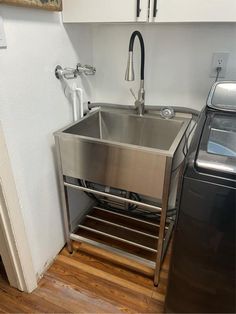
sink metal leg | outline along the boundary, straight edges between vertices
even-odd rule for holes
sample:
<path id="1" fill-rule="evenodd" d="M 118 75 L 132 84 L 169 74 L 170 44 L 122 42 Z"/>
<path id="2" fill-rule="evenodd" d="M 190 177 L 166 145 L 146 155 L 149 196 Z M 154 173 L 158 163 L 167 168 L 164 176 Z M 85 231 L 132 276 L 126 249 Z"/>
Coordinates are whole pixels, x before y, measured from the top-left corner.
<path id="1" fill-rule="evenodd" d="M 62 196 L 64 200 L 63 203 L 63 209 L 64 223 L 66 243 L 67 243 L 67 248 L 70 254 L 74 253 L 73 252 L 73 243 L 70 236 L 72 231 L 71 229 L 70 222 L 69 206 L 68 199 L 68 194 L 67 189 L 68 188 L 64 187 L 64 180 L 63 183 L 64 192 Z"/>
<path id="2" fill-rule="evenodd" d="M 72 241 L 70 237 L 71 232 L 70 217 L 68 201 L 68 198 L 67 187 L 64 186 L 64 178 L 62 170 L 62 166 L 60 154 L 59 149 L 59 138 L 55 135 L 56 147 L 57 162 L 59 177 L 59 186 L 60 190 L 61 204 L 63 213 L 64 229 L 64 233 L 68 251 L 72 254 L 73 252 L 73 245 Z"/>
<path id="3" fill-rule="evenodd" d="M 161 217 L 160 221 L 159 234 L 158 244 L 156 262 L 156 266 L 154 276 L 154 286 L 158 286 L 160 279 L 160 273 L 162 261 L 163 252 L 164 246 L 165 230 L 167 213 L 169 200 L 169 196 L 171 179 L 172 159 L 168 157 L 167 156 L 164 184 L 163 194 L 162 205 Z"/>

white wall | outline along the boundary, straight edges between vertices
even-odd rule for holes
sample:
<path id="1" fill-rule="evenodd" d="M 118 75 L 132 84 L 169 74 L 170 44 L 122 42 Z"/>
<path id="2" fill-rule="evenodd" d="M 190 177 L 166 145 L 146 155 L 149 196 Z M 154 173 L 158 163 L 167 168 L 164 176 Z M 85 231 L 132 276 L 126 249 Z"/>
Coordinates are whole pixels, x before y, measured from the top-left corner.
<path id="1" fill-rule="evenodd" d="M 54 78 L 55 65 L 74 66 L 77 62 L 94 64 L 97 68 L 96 78 L 78 80 L 78 84 L 86 89 L 87 99 L 92 100 L 128 104 L 134 102 L 128 88 L 133 85 L 137 88 L 137 84 L 128 83 L 123 80 L 127 61 L 128 43 L 131 32 L 137 28 L 142 31 L 146 45 L 146 103 L 151 105 L 160 104 L 187 106 L 198 108 L 204 105 L 207 94 L 213 80 L 209 75 L 212 52 L 227 51 L 231 53 L 227 75 L 227 79 L 236 79 L 236 24 L 169 24 L 143 26 L 125 25 L 95 25 L 91 33 L 90 25 L 62 25 L 60 18 L 60 14 L 32 9 L 9 7 L 1 5 L 0 12 L 4 19 L 8 48 L 0 50 L 0 117 L 6 138 L 25 223 L 30 242 L 35 270 L 39 275 L 64 244 L 62 222 L 57 189 L 53 148 L 54 147 L 53 132 L 69 123 L 72 118 L 70 105 L 64 96 L 60 82 Z M 135 56 L 136 63 L 139 64 L 139 52 Z"/>
<path id="2" fill-rule="evenodd" d="M 35 271 L 40 275 L 45 267 L 64 245 L 62 222 L 57 189 L 53 148 L 54 144 L 53 132 L 71 122 L 72 117 L 70 105 L 64 96 L 60 82 L 55 78 L 54 73 L 55 65 L 60 64 L 66 66 L 75 66 L 78 61 L 85 63 L 92 63 L 91 39 L 89 26 L 81 26 L 77 27 L 69 26 L 64 29 L 60 19 L 60 14 L 32 9 L 9 7 L 1 5 L 0 14 L 4 19 L 8 48 L 0 50 L 0 117 L 6 138 L 22 210 L 31 248 Z M 89 99 L 92 88 L 87 80 L 78 81 L 79 86 L 83 85 L 87 92 Z M 92 77 L 88 78 L 92 83 Z"/>
<path id="3" fill-rule="evenodd" d="M 226 79 L 232 79 L 236 80 L 236 24 L 212 23 L 213 24 L 203 23 L 188 24 L 165 24 L 134 26 L 136 25 L 96 25 L 93 30 L 93 37 L 94 63 L 97 67 L 96 84 L 96 101 L 103 101 L 115 103 L 129 104 L 135 102 L 129 91 L 129 87 L 134 85 L 137 90 L 137 84 L 132 84 L 124 81 L 124 77 L 127 61 L 129 39 L 132 32 L 137 29 L 141 31 L 145 40 L 146 50 L 146 68 L 145 72 L 146 78 L 146 104 L 151 105 L 173 105 L 197 108 L 201 108 L 205 104 L 208 93 L 214 79 L 209 77 L 213 52 L 230 52 L 230 56 L 227 75 Z M 134 57 L 136 68 L 136 78 L 139 79 L 139 71 L 138 69 L 140 61 L 138 40 L 136 46 L 138 48 Z"/>

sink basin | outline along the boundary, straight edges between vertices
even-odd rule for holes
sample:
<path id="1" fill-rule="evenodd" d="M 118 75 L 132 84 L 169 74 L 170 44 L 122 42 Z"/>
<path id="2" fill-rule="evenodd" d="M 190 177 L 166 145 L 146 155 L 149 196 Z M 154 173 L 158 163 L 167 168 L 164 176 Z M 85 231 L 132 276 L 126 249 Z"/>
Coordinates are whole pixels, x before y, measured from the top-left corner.
<path id="1" fill-rule="evenodd" d="M 90 112 L 85 118 L 55 133 L 56 144 L 61 166 L 62 175 L 81 179 L 113 187 L 142 194 L 162 200 L 164 193 L 164 184 L 169 181 L 172 174 L 172 168 L 183 159 L 182 151 L 184 143 L 184 135 L 192 117 L 180 117 L 169 120 L 162 119 L 159 115 L 154 115 L 148 114 L 141 117 L 133 112 L 126 110 L 117 110 L 109 111 L 101 108 L 93 112 Z"/>
<path id="2" fill-rule="evenodd" d="M 87 118 L 67 129 L 63 132 L 70 134 L 108 141 L 115 143 L 119 143 L 135 145 L 137 146 L 169 151 L 184 123 L 184 120 L 165 120 L 161 118 L 146 115 L 141 117 L 134 114 L 125 114 L 102 111 L 98 111 L 91 115 Z"/>

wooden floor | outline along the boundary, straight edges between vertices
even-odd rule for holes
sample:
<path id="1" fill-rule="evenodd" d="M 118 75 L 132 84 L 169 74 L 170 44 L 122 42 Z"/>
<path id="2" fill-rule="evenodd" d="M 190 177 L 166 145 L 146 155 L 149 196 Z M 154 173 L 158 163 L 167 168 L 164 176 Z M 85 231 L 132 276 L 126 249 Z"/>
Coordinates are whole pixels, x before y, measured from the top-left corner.
<path id="1" fill-rule="evenodd" d="M 76 245 L 77 250 L 73 255 L 69 255 L 65 248 L 61 253 L 40 282 L 38 288 L 30 295 L 19 292 L 8 285 L 6 278 L 2 270 L 0 276 L 0 313 L 163 313 L 163 306 L 166 289 L 169 263 L 169 252 L 167 253 L 161 274 L 161 282 L 158 288 L 154 287 L 152 280 L 148 275 L 149 272 L 144 268 L 145 275 L 135 272 L 114 264 L 114 258 L 111 257 L 110 261 L 104 261 L 103 255 L 95 251 L 92 255 L 86 243 L 81 245 Z"/>

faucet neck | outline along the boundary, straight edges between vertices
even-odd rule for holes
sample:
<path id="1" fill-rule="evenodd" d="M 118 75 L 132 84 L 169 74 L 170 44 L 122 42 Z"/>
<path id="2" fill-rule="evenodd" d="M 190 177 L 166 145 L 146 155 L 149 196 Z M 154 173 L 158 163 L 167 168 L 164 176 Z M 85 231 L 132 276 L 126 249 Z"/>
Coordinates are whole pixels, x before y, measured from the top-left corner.
<path id="1" fill-rule="evenodd" d="M 138 37 L 139 39 L 141 50 L 141 81 L 144 81 L 144 77 L 145 59 L 145 50 L 144 41 L 142 36 L 140 32 L 138 31 L 134 31 L 131 36 L 129 46 L 129 52 L 133 53 L 133 49 L 135 38 Z"/>
<path id="2" fill-rule="evenodd" d="M 129 44 L 129 55 L 125 78 L 126 81 L 134 81 L 134 77 L 133 58 L 133 53 L 134 41 L 137 36 L 139 39 L 141 50 L 141 69 L 140 86 L 137 99 L 134 95 L 136 101 L 135 102 L 135 106 L 137 110 L 139 115 L 142 116 L 144 113 L 145 100 L 144 79 L 145 56 L 145 50 L 143 38 L 140 32 L 138 31 L 134 31 L 131 36 Z M 131 91 L 133 95 L 135 94 Z"/>

